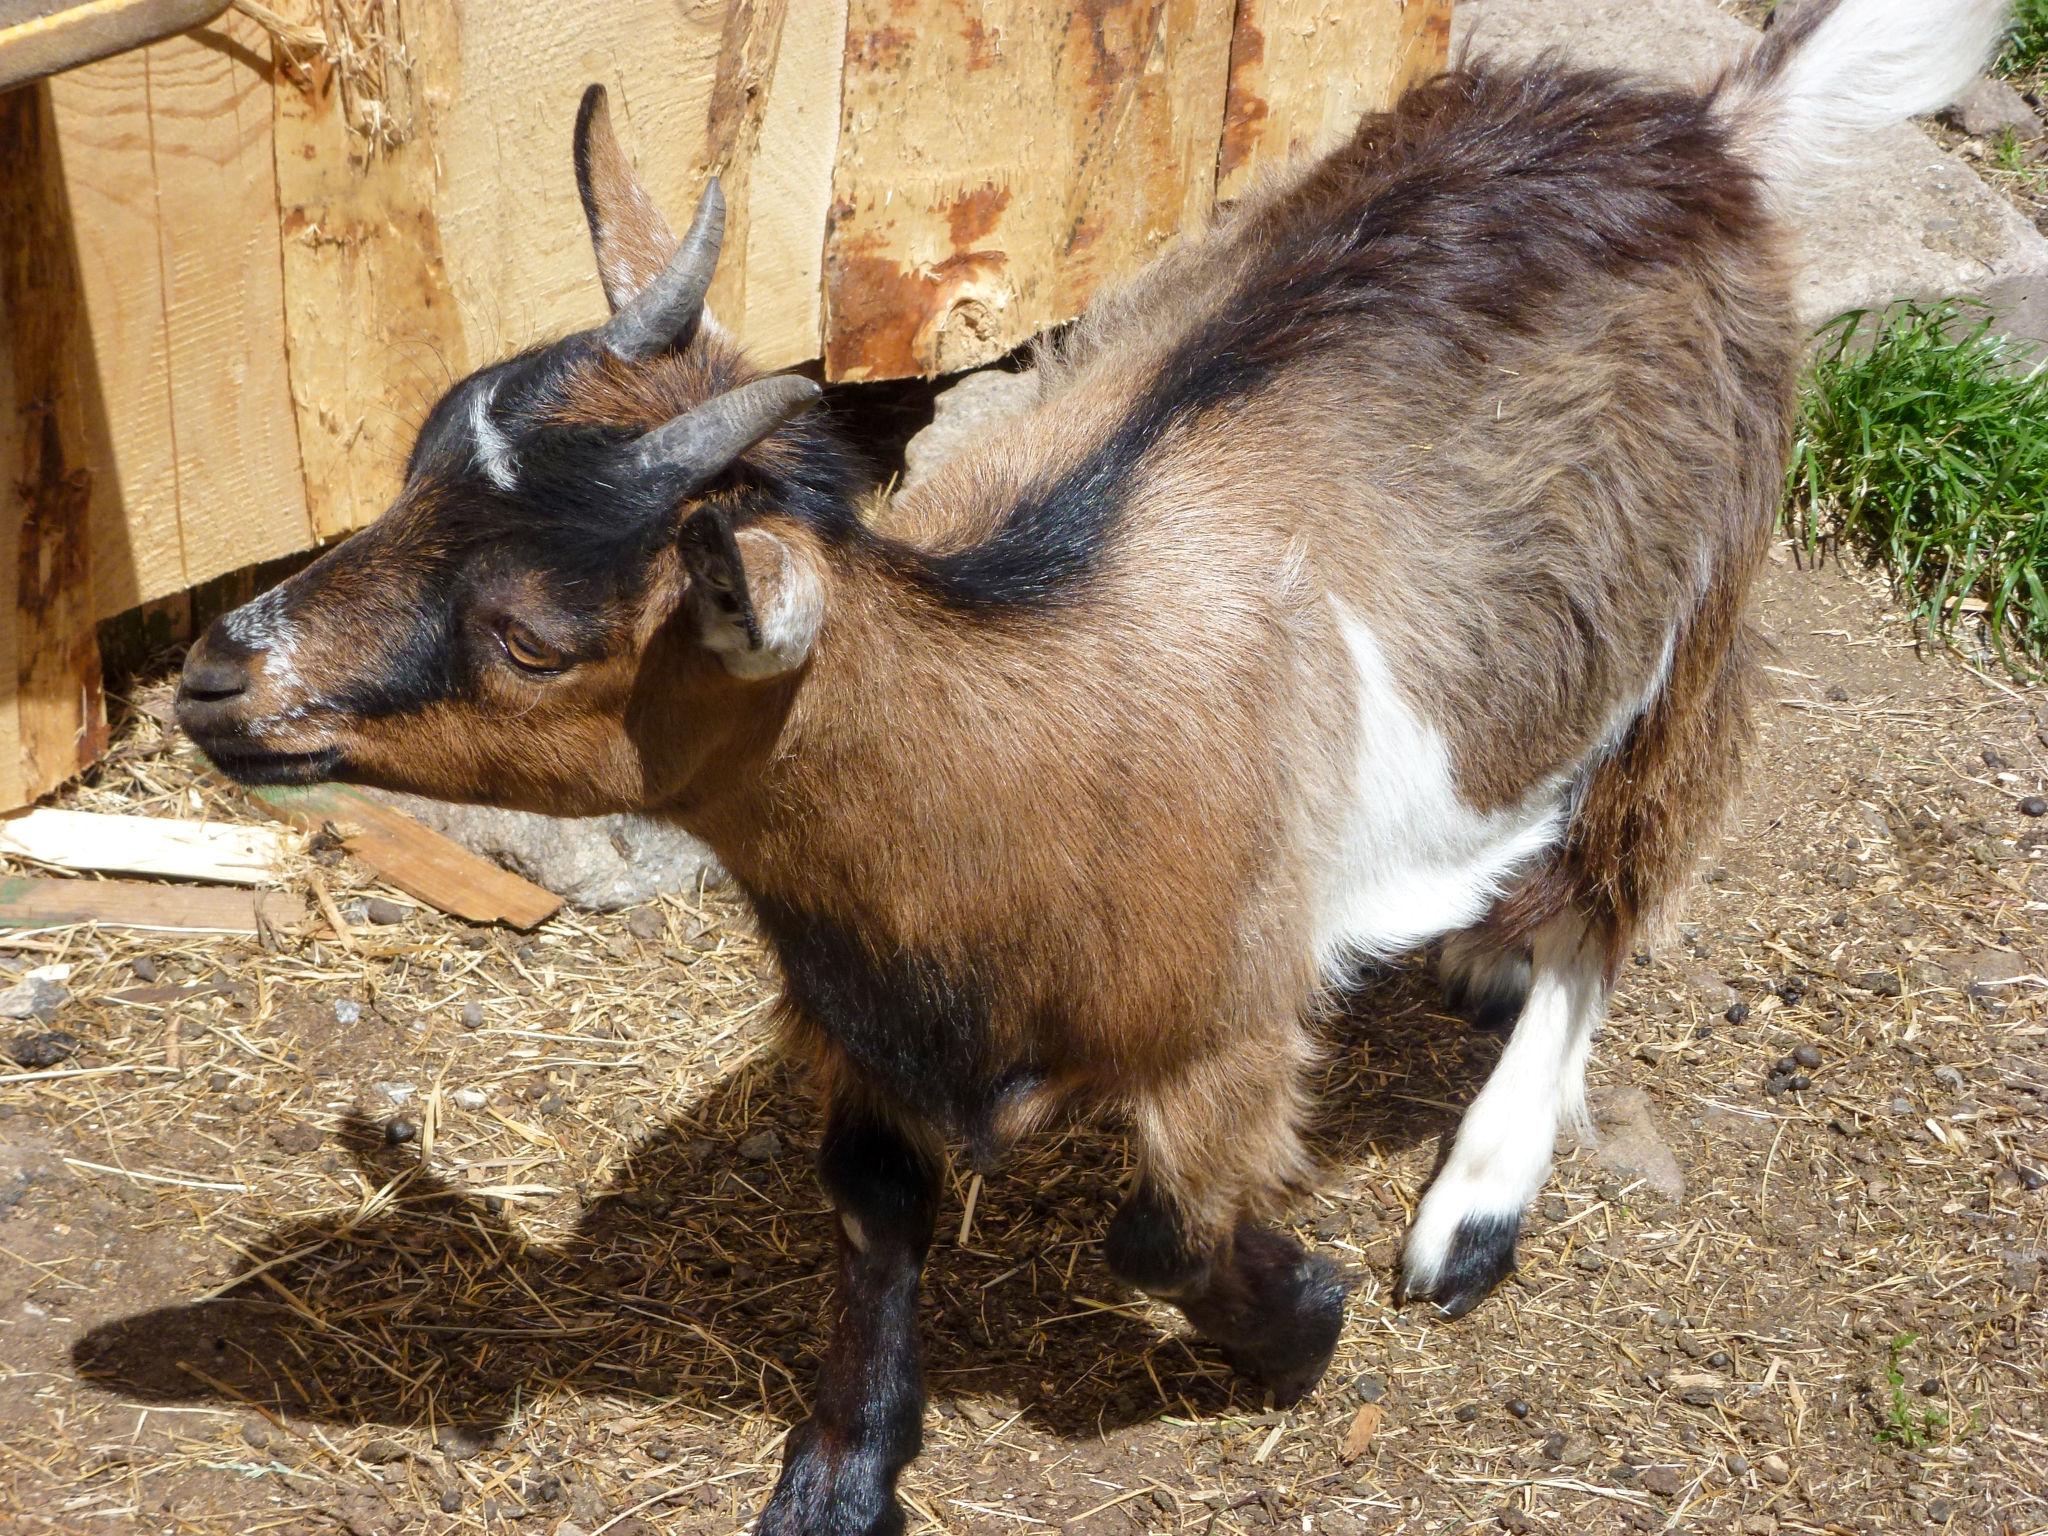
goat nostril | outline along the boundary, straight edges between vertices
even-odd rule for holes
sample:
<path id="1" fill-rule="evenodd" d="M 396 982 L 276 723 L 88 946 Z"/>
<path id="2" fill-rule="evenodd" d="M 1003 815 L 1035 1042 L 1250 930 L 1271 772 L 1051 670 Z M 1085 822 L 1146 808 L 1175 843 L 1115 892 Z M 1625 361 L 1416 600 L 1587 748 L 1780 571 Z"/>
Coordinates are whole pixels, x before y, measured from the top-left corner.
<path id="1" fill-rule="evenodd" d="M 181 674 L 178 692 L 181 699 L 202 703 L 223 703 L 246 692 L 249 680 L 247 668 L 242 662 L 208 657 L 189 662 Z"/>

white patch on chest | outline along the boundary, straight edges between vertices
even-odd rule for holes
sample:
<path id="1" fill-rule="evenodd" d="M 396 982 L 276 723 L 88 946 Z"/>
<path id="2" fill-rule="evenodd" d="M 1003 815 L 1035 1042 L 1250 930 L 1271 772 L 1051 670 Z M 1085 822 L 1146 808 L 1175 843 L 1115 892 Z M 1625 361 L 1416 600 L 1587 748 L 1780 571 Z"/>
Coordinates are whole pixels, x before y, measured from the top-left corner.
<path id="1" fill-rule="evenodd" d="M 1389 957 L 1476 922 L 1528 863 L 1557 841 L 1564 828 L 1563 779 L 1540 784 L 1515 808 L 1479 812 L 1457 794 L 1448 745 L 1439 731 L 1418 715 L 1397 687 L 1378 638 L 1335 598 L 1330 601 L 1355 674 L 1358 703 L 1347 799 L 1318 858 L 1316 954 L 1325 975 L 1335 975 L 1357 960 Z"/>

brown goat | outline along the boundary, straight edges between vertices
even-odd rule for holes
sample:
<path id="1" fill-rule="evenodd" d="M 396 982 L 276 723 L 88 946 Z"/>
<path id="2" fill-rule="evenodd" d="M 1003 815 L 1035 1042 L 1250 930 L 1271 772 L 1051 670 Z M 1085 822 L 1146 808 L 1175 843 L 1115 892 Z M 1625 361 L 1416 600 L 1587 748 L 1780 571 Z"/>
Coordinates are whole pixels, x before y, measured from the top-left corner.
<path id="1" fill-rule="evenodd" d="M 1583 1064 L 1621 957 L 1670 900 L 1726 810 L 1746 734 L 1748 584 L 1775 521 L 1800 343 L 1776 198 L 1796 188 L 1827 139 L 1945 101 L 1989 52 L 2001 15 L 1990 0 L 1825 0 L 1788 14 L 1745 59 L 1701 92 L 1563 68 L 1466 66 L 1410 93 L 1326 158 L 1265 191 L 1094 309 L 1040 364 L 1037 407 L 893 504 L 870 492 L 802 380 L 757 378 L 700 310 L 720 225 L 715 185 L 680 248 L 634 181 L 595 89 L 578 121 L 576 163 L 613 320 L 463 380 L 425 423 L 399 501 L 381 522 L 213 628 L 190 656 L 178 704 L 185 727 L 225 770 L 253 783 L 332 776 L 556 813 L 651 810 L 707 839 L 751 900 L 785 972 L 784 1034 L 814 1064 L 828 1108 L 820 1170 L 841 1215 L 840 1320 L 810 1419 L 793 1432 L 763 1533 L 900 1530 L 894 1482 L 921 1439 L 916 1297 L 948 1137 L 985 1162 L 1059 1106 L 1120 1109 L 1133 1125 L 1142 1169 L 1107 1237 L 1111 1267 L 1185 1315 L 1284 1403 L 1318 1380 L 1340 1331 L 1344 1291 L 1332 1265 L 1267 1223 L 1312 1174 L 1298 1136 L 1315 1016 L 1348 967 L 1438 941 L 1453 997 L 1514 1032 L 1419 1209 L 1402 1264 L 1404 1291 L 1460 1314 L 1510 1269 L 1522 1210 L 1546 1178 L 1559 1121 L 1580 1117 Z"/>

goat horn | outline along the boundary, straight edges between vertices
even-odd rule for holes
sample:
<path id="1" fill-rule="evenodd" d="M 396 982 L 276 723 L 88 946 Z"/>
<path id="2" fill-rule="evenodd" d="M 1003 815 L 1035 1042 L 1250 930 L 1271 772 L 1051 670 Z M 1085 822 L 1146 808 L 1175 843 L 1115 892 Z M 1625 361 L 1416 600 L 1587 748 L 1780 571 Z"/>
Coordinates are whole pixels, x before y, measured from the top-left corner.
<path id="1" fill-rule="evenodd" d="M 605 348 L 625 362 L 641 362 L 662 352 L 687 335 L 697 323 L 715 270 L 723 235 L 725 207 L 719 180 L 715 174 L 708 180 L 688 231 L 666 265 L 642 290 L 621 306 L 599 332 Z"/>
<path id="2" fill-rule="evenodd" d="M 635 444 L 635 464 L 644 473 L 679 477 L 676 494 L 684 494 L 699 487 L 732 464 L 742 453 L 819 398 L 820 385 L 799 376 L 786 374 L 760 379 L 718 396 L 645 433 Z"/>

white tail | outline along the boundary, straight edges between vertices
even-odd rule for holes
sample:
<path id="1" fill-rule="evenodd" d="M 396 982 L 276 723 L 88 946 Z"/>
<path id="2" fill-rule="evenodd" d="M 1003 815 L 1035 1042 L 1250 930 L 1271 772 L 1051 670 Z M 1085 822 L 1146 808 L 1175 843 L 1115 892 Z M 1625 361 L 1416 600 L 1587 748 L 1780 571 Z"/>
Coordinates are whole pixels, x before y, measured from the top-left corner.
<path id="1" fill-rule="evenodd" d="M 1961 94 L 1991 58 L 2005 25 L 2008 0 L 1808 0 L 1782 10 L 1773 28 L 1713 86 L 1716 106 L 1752 161 L 1778 194 L 1795 196 L 1812 184 L 1812 170 L 1853 152 L 1857 139 L 1870 131 L 1945 106 Z"/>

